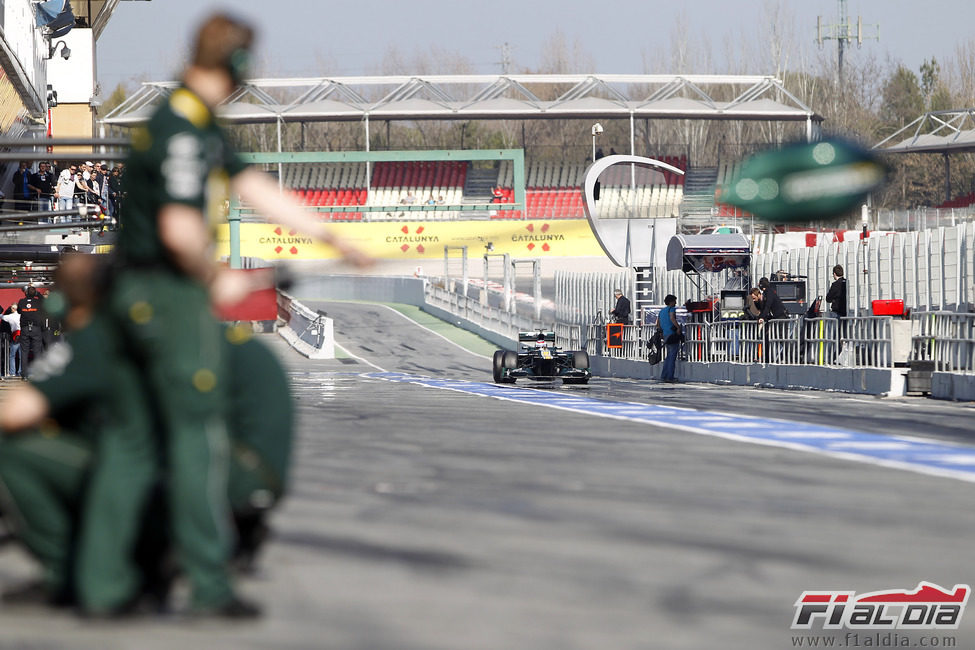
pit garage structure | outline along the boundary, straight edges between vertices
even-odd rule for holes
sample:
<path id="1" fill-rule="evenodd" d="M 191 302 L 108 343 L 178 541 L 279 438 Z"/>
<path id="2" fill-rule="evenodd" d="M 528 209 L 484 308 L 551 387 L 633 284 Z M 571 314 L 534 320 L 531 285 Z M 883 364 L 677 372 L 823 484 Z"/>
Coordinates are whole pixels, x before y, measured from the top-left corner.
<path id="1" fill-rule="evenodd" d="M 716 299 L 720 298 L 720 312 L 741 311 L 750 283 L 751 248 L 749 240 L 742 234 L 689 235 L 677 234 L 668 241 L 666 256 L 666 267 L 668 271 L 682 271 L 698 289 L 698 300 L 689 302 L 692 311 L 710 317 L 714 310 Z M 725 303 L 732 300 L 736 301 L 733 307 Z"/>

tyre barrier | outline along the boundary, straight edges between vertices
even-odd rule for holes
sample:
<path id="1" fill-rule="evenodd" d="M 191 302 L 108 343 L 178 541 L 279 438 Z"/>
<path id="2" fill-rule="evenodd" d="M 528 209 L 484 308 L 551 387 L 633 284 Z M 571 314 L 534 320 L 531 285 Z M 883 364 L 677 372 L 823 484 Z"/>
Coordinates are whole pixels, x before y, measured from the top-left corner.
<path id="1" fill-rule="evenodd" d="M 277 299 L 278 309 L 278 318 L 285 323 L 283 327 L 279 327 L 278 332 L 296 351 L 311 359 L 335 359 L 334 321 L 323 312 L 309 309 L 283 291 L 279 291 Z"/>

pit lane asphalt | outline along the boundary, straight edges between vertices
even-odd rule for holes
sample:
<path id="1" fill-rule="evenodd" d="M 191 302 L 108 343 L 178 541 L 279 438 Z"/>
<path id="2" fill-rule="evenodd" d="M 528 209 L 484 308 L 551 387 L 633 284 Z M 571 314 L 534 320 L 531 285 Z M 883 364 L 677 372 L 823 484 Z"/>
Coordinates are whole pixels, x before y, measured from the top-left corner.
<path id="1" fill-rule="evenodd" d="M 643 424 L 574 413 L 379 379 L 375 370 L 490 382 L 490 345 L 415 312 L 423 328 L 385 306 L 350 303 L 316 304 L 336 320 L 336 339 L 354 357 L 318 362 L 301 358 L 274 339 L 291 373 L 298 405 L 299 433 L 292 493 L 275 520 L 276 537 L 265 554 L 261 574 L 244 582 L 245 591 L 269 605 L 269 617 L 254 625 L 205 624 L 188 628 L 171 621 L 116 627 L 94 626 L 40 612 L 0 614 L 0 647 L 75 648 L 779 648 L 791 648 L 793 604 L 802 591 L 814 589 L 912 589 L 923 579 L 946 587 L 971 582 L 972 484 L 786 449 L 747 444 Z M 536 389 L 621 402 L 656 403 L 834 424 L 839 416 L 859 430 L 927 436 L 965 442 L 971 434 L 972 408 L 920 399 L 895 400 L 691 384 L 663 385 L 642 381 L 596 379 L 587 387 Z M 24 575 L 26 564 L 0 552 L 0 580 Z M 960 630 L 938 632 L 957 637 L 957 648 L 975 642 L 975 621 L 963 619 Z M 473 355 L 429 330 L 463 341 Z"/>

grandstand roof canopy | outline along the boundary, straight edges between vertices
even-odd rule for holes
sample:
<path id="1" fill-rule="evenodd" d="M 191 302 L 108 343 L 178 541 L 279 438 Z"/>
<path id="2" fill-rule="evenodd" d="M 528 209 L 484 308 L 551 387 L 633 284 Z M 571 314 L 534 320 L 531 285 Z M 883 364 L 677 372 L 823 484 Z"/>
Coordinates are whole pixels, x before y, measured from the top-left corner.
<path id="1" fill-rule="evenodd" d="M 819 122 L 824 119 L 794 96 L 775 77 L 752 75 L 637 75 L 600 74 L 538 75 L 425 75 L 256 79 L 246 82 L 218 111 L 227 121 L 238 124 L 280 122 L 388 120 L 551 119 L 595 119 L 630 118 L 789 121 Z M 106 124 L 130 127 L 145 121 L 157 103 L 178 87 L 178 82 L 149 82 L 104 118 Z M 539 97 L 558 97 L 551 101 Z"/>
<path id="2" fill-rule="evenodd" d="M 956 153 L 975 151 L 975 108 L 927 112 L 873 147 L 875 150 L 886 153 Z"/>

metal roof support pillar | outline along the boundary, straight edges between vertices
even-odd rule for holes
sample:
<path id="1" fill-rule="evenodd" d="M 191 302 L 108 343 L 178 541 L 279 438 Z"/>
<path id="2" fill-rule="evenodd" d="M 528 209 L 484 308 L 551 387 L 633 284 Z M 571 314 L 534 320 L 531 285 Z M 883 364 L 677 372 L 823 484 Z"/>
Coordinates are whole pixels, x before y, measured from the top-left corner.
<path id="1" fill-rule="evenodd" d="M 630 206 L 630 219 L 638 218 L 636 197 L 637 195 L 635 179 L 635 164 L 631 163 L 631 194 L 632 198 Z M 635 138 L 634 115 L 631 110 L 629 119 L 630 131 L 630 146 L 631 150 L 630 155 L 635 156 Z M 627 227 L 627 266 L 629 266 L 630 236 L 630 225 L 628 220 Z"/>
<path id="2" fill-rule="evenodd" d="M 368 112 L 364 116 L 365 140 L 365 150 L 370 152 L 370 140 L 369 117 Z M 368 202 L 371 183 L 371 163 L 368 159 L 365 163 L 366 179 L 366 197 Z M 389 121 L 387 121 L 387 150 L 389 147 L 388 137 L 389 129 Z"/>
<path id="3" fill-rule="evenodd" d="M 277 118 L 277 149 L 278 153 L 282 153 L 282 124 L 283 120 L 280 115 Z M 283 192 L 283 166 L 280 161 L 278 164 L 278 178 L 279 192 Z"/>
<path id="4" fill-rule="evenodd" d="M 527 219 L 528 215 L 526 193 L 526 183 L 525 162 L 524 149 L 519 150 L 515 150 L 515 155 L 513 159 L 513 172 L 514 200 L 520 206 L 521 216 L 522 219 Z"/>
<path id="5" fill-rule="evenodd" d="M 241 269 L 240 241 L 240 225 L 241 219 L 240 206 L 236 201 L 232 201 L 228 215 L 229 237 L 230 254 L 229 255 L 229 265 L 231 269 Z"/>
<path id="6" fill-rule="evenodd" d="M 631 150 L 630 154 L 635 156 L 635 131 L 634 118 L 634 114 L 631 110 L 629 119 L 630 127 L 630 142 Z"/>
<path id="7" fill-rule="evenodd" d="M 949 155 L 946 151 L 944 154 L 943 152 L 945 173 L 945 202 L 949 202 L 951 199 L 951 187 L 950 172 L 951 172 Z"/>

